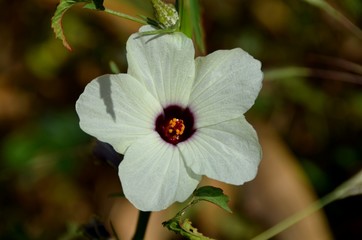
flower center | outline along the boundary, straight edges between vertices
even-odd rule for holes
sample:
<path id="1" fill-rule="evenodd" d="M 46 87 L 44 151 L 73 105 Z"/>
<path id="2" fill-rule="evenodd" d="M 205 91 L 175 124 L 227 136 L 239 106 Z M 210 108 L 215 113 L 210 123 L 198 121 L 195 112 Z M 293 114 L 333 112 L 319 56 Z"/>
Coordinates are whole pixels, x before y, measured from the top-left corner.
<path id="1" fill-rule="evenodd" d="M 168 124 L 165 128 L 165 133 L 167 136 L 169 138 L 173 140 L 179 140 L 185 129 L 184 121 L 181 119 L 174 118 L 170 120 Z"/>
<path id="2" fill-rule="evenodd" d="M 194 128 L 194 118 L 192 113 L 189 108 L 183 108 L 176 105 L 172 105 L 165 108 L 163 112 L 157 118 L 155 122 L 155 129 L 159 134 L 163 140 L 174 145 L 176 145 L 180 142 L 184 141 L 190 137 L 196 131 Z"/>

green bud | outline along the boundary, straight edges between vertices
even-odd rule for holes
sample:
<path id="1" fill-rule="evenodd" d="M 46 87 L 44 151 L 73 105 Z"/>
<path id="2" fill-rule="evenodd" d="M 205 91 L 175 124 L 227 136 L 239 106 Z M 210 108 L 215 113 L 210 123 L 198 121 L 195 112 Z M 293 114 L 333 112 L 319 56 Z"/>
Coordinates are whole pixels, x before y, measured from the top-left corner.
<path id="1" fill-rule="evenodd" d="M 156 20 L 159 22 L 162 28 L 172 28 L 176 26 L 178 24 L 179 20 L 179 16 L 174 5 L 169 3 L 166 3 L 161 0 L 151 0 L 153 7 Z"/>

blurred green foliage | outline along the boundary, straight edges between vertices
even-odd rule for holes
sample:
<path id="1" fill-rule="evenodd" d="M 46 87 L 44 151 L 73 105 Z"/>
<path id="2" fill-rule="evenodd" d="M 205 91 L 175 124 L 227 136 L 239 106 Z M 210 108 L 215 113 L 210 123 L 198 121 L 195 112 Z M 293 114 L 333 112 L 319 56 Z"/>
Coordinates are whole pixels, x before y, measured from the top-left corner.
<path id="1" fill-rule="evenodd" d="M 67 51 L 54 36 L 49 24 L 57 4 L 55 0 L 27 0 L 23 1 L 0 1 L 0 9 L 7 9 L 0 16 L 0 128 L 1 137 L 0 170 L 0 239 L 56 239 L 67 234 L 68 222 L 75 222 L 76 227 L 85 222 L 95 211 L 95 206 L 87 197 L 92 190 L 87 179 L 97 174 L 90 152 L 90 137 L 80 131 L 74 109 L 74 103 L 86 84 L 95 77 L 110 72 L 109 62 L 114 61 L 122 72 L 126 72 L 125 41 L 131 33 L 137 31 L 139 25 L 123 20 L 75 7 L 64 18 L 64 29 L 73 48 L 72 52 Z M 298 0 L 242 0 L 201 0 L 202 17 L 207 52 L 240 47 L 249 52 L 263 63 L 263 69 L 266 73 L 291 67 L 302 67 L 306 72 L 292 72 L 287 75 L 275 75 L 264 82 L 264 87 L 255 105 L 249 114 L 273 125 L 297 155 L 320 196 L 328 192 L 362 168 L 362 72 L 362 41 L 341 24 L 320 9 Z M 362 211 L 359 197 L 326 207 L 327 215 L 336 239 L 355 239 L 360 234 L 361 218 L 357 213 Z M 105 5 L 132 15 L 153 15 L 148 1 L 108 0 Z M 362 2 L 358 0 L 335 1 L 328 1 L 358 26 L 362 26 Z M 76 203 L 88 207 L 77 217 L 69 213 L 80 208 Z"/>
<path id="2" fill-rule="evenodd" d="M 52 113 L 44 113 L 40 119 L 35 119 L 33 123 L 27 123 L 27 126 L 23 126 L 19 128 L 6 137 L 8 138 L 3 142 L 1 150 L 4 161 L 3 163 L 4 167 L 17 171 L 26 173 L 31 168 L 33 164 L 56 164 L 55 169 L 67 172 L 71 171 L 71 168 L 78 164 L 75 153 L 76 148 L 84 144 L 89 141 L 89 137 L 79 129 L 77 115 L 73 112 L 56 112 Z"/>

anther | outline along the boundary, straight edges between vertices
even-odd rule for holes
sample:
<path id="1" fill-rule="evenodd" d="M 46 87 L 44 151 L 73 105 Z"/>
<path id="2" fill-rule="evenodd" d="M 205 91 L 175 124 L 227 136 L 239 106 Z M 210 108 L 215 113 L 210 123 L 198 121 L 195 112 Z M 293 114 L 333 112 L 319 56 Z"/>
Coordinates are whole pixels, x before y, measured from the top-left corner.
<path id="1" fill-rule="evenodd" d="M 168 123 L 168 124 L 165 129 L 167 133 L 167 137 L 171 139 L 172 141 L 177 140 L 178 140 L 183 133 L 185 129 L 185 127 L 184 123 L 182 119 L 172 118 Z"/>

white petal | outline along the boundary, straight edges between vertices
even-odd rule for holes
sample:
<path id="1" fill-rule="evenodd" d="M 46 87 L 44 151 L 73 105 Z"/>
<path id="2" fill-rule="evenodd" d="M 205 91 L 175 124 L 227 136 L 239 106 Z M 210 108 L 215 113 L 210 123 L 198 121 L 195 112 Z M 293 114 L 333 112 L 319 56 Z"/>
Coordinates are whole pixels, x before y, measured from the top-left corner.
<path id="1" fill-rule="evenodd" d="M 126 152 L 124 158 L 119 167 L 119 176 L 121 180 L 123 190 L 126 197 L 138 209 L 144 211 L 158 211 L 166 208 L 176 201 L 185 201 L 193 192 L 200 180 L 200 176 L 195 175 L 190 169 L 186 167 L 181 157 L 178 148 L 165 142 L 159 137 L 158 133 L 154 132 L 146 137 L 132 144 Z"/>
<path id="2" fill-rule="evenodd" d="M 119 74 L 115 75 L 104 75 L 97 78 L 88 84 L 76 103 L 76 110 L 80 119 L 80 127 L 87 133 L 99 139 L 112 145 L 119 153 L 123 153 L 130 144 L 139 138 L 153 132 L 156 117 L 162 110 L 162 108 L 155 98 L 136 80 L 127 74 Z"/>
<path id="3" fill-rule="evenodd" d="M 196 59 L 196 77 L 190 99 L 190 103 L 191 109 L 195 112 L 197 120 L 196 123 L 198 127 L 206 126 L 239 117 L 249 109 L 253 104 L 261 88 L 262 75 L 260 62 L 241 49 L 234 49 L 232 50 L 219 50 L 205 57 L 200 57 Z"/>
<path id="4" fill-rule="evenodd" d="M 132 34 L 127 43 L 127 47 L 128 73 L 144 84 L 149 91 L 158 99 L 163 107 L 173 104 L 178 104 L 182 106 L 186 106 L 189 98 L 194 78 L 195 61 L 194 60 L 194 49 L 192 41 L 183 34 L 178 32 L 178 33 L 160 35 L 158 36 L 153 35 L 149 36 L 140 36 L 137 34 Z M 154 30 L 151 27 L 141 28 L 141 31 Z"/>
<path id="5" fill-rule="evenodd" d="M 213 179 L 232 184 L 239 185 L 251 180 L 255 177 L 261 157 L 261 150 L 256 133 L 252 126 L 243 118 L 232 120 L 208 127 L 202 128 L 197 130 L 190 140 L 177 144 L 187 164 L 196 174 L 205 175 Z"/>

